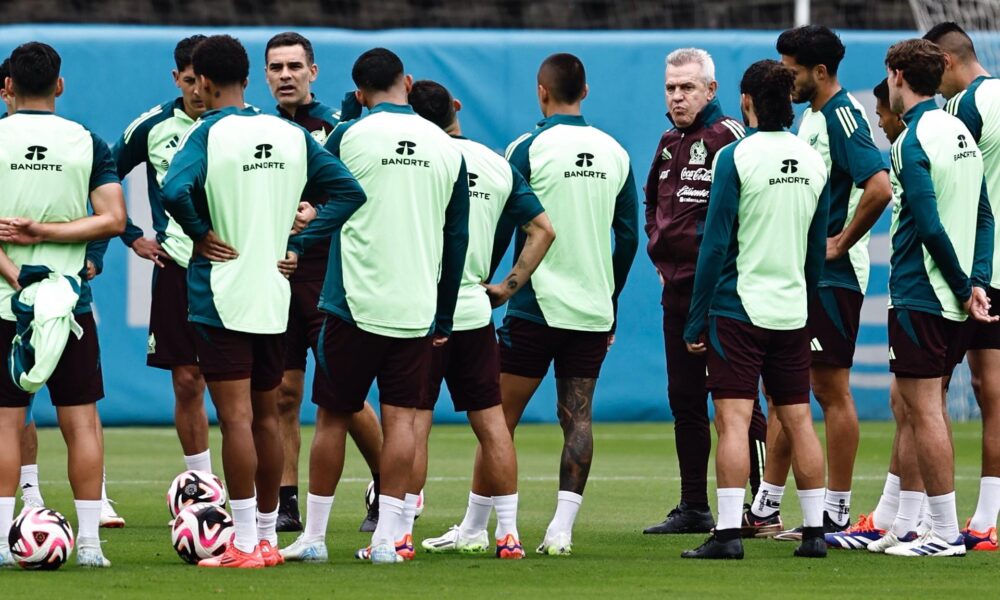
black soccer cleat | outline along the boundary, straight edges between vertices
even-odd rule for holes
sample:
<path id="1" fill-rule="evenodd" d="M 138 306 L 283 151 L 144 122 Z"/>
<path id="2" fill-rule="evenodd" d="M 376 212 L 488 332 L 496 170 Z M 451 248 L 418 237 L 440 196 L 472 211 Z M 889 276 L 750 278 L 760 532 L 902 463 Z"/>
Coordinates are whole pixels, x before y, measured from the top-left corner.
<path id="1" fill-rule="evenodd" d="M 279 512 L 276 524 L 276 531 L 281 532 L 298 532 L 303 530 L 303 525 L 297 511 L 293 512 L 282 509 Z"/>
<path id="2" fill-rule="evenodd" d="M 374 532 L 377 526 L 379 518 L 379 507 L 377 502 L 372 504 L 367 513 L 359 528 L 360 532 L 370 533 Z"/>
<path id="3" fill-rule="evenodd" d="M 710 509 L 692 508 L 683 501 L 669 512 L 664 521 L 643 529 L 643 534 L 677 534 L 710 533 L 715 526 L 714 520 Z"/>
<path id="4" fill-rule="evenodd" d="M 680 558 L 699 559 L 729 559 L 740 560 L 744 558 L 744 551 L 739 528 L 724 530 L 718 530 L 705 541 L 702 545 L 695 549 L 682 552 Z"/>
<path id="5" fill-rule="evenodd" d="M 824 509 L 823 516 L 823 527 L 824 533 L 839 533 L 847 530 L 852 524 L 849 517 L 843 525 L 837 524 Z"/>
<path id="6" fill-rule="evenodd" d="M 742 524 L 740 531 L 742 538 L 770 538 L 776 535 L 782 531 L 783 525 L 779 511 L 767 517 L 760 517 L 753 512 L 751 505 L 745 503 L 744 508 Z"/>
<path id="7" fill-rule="evenodd" d="M 825 540 L 823 527 L 802 527 L 802 540 L 800 544 L 794 552 L 794 556 L 798 557 L 813 558 L 825 558 L 827 555 L 827 545 Z"/>

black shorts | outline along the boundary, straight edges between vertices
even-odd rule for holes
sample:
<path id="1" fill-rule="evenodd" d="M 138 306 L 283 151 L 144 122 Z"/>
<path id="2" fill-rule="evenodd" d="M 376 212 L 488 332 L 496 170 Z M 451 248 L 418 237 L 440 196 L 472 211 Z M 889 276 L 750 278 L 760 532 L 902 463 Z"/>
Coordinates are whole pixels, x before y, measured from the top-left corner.
<path id="1" fill-rule="evenodd" d="M 864 295 L 857 291 L 839 287 L 822 287 L 817 290 L 817 296 L 810 304 L 807 326 L 811 337 L 812 363 L 843 368 L 852 368 Z"/>
<path id="2" fill-rule="evenodd" d="M 1000 349 L 1000 322 L 994 323 L 984 323 L 970 318 L 967 322 L 968 326 L 971 330 L 971 338 L 968 350 L 981 350 Z M 1000 312 L 1000 290 L 990 287 L 986 290 L 990 300 L 993 314 Z"/>
<path id="3" fill-rule="evenodd" d="M 556 328 L 517 317 L 506 317 L 499 331 L 501 372 L 529 378 L 541 378 L 546 375 L 550 363 L 554 363 L 556 378 L 598 378 L 604 360 L 607 354 L 609 332 L 592 332 Z"/>
<path id="4" fill-rule="evenodd" d="M 194 325 L 188 319 L 188 299 L 187 270 L 168 258 L 163 258 L 164 268 L 154 267 L 147 348 L 147 366 L 170 370 L 175 366 L 198 365 L 198 353 L 196 347 Z"/>
<path id="5" fill-rule="evenodd" d="M 494 327 L 491 322 L 488 326 L 472 330 L 453 332 L 445 345 L 431 349 L 431 363 L 426 391 L 419 409 L 433 410 L 440 394 L 442 380 L 446 381 L 456 412 L 485 410 L 501 404 L 499 381 L 500 363 L 498 346 Z"/>
<path id="6" fill-rule="evenodd" d="M 92 312 L 74 316 L 83 331 L 83 336 L 79 339 L 71 333 L 57 366 L 46 384 L 54 407 L 92 404 L 104 397 L 103 378 L 97 329 Z M 4 360 L 4 373 L 0 380 L 0 406 L 8 408 L 29 407 L 32 395 L 17 387 L 12 380 L 7 362 L 10 355 L 13 339 L 16 334 L 16 324 L 12 321 L 0 320 L 0 355 Z"/>
<path id="7" fill-rule="evenodd" d="M 253 391 L 269 391 L 279 386 L 282 380 L 284 369 L 284 334 L 261 334 L 242 332 L 196 323 L 196 340 L 200 369 L 206 382 L 250 380 Z"/>
<path id="8" fill-rule="evenodd" d="M 316 348 L 325 315 L 318 307 L 319 299 L 323 285 L 323 280 L 291 281 L 291 298 L 288 322 L 286 333 L 286 346 L 284 366 L 285 370 L 306 370 L 308 350 Z"/>
<path id="9" fill-rule="evenodd" d="M 890 308 L 888 316 L 889 360 L 890 371 L 899 377 L 920 379 L 946 377 L 951 375 L 955 366 L 961 362 L 967 349 L 974 330 L 967 322 L 952 321 L 941 316 L 919 311 Z"/>
<path id="10" fill-rule="evenodd" d="M 740 320 L 718 316 L 709 317 L 709 330 L 707 349 L 707 387 L 714 399 L 743 399 L 754 400 L 758 398 L 759 381 L 763 379 L 765 388 L 776 406 L 809 403 L 811 359 L 808 328 L 789 330 L 769 330 Z"/>
<path id="11" fill-rule="evenodd" d="M 422 404 L 431 360 L 431 337 L 395 338 L 364 331 L 356 325 L 332 315 L 326 315 L 317 349 L 317 367 L 313 385 L 312 402 L 325 409 L 342 413 L 353 413 L 362 410 L 373 381 L 377 379 L 380 404 L 414 409 Z"/>

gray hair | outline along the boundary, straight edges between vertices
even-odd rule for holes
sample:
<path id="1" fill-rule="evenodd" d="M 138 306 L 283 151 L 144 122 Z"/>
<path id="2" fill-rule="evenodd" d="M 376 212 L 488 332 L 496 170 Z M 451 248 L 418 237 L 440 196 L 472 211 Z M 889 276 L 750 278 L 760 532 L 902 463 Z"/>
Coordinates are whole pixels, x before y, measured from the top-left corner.
<path id="1" fill-rule="evenodd" d="M 666 62 L 667 66 L 673 66 L 677 67 L 688 64 L 695 63 L 700 65 L 702 77 L 707 85 L 715 80 L 715 67 L 714 62 L 710 54 L 701 48 L 683 48 L 677 49 L 669 53 L 666 58 Z"/>

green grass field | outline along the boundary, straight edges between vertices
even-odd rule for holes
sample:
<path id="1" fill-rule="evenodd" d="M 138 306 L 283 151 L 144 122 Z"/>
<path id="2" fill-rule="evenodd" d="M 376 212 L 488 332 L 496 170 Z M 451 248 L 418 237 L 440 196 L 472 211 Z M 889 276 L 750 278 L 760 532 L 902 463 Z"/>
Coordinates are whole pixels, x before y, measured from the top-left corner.
<path id="1" fill-rule="evenodd" d="M 820 594 L 842 598 L 885 594 L 925 596 L 979 594 L 999 583 L 998 556 L 980 552 L 961 559 L 910 559 L 875 556 L 865 552 L 832 551 L 826 560 L 793 559 L 794 544 L 762 540 L 747 541 L 745 561 L 719 563 L 681 560 L 678 553 L 700 543 L 703 536 L 642 536 L 642 527 L 660 520 L 676 501 L 679 487 L 671 424 L 600 425 L 595 428 L 596 453 L 587 494 L 576 525 L 573 557 L 540 557 L 533 552 L 554 509 L 560 436 L 557 426 L 525 425 L 518 433 L 521 485 L 520 532 L 529 557 L 517 563 L 486 557 L 431 555 L 421 552 L 414 562 L 382 568 L 353 560 L 353 551 L 369 540 L 356 530 L 363 515 L 363 493 L 369 478 L 360 456 L 353 450 L 334 506 L 328 537 L 331 562 L 324 565 L 292 564 L 259 572 L 209 571 L 185 565 L 171 549 L 164 493 L 172 477 L 183 468 L 173 429 L 109 429 L 106 434 L 109 492 L 128 524 L 124 530 L 103 530 L 105 553 L 115 566 L 109 571 L 86 571 L 75 566 L 75 556 L 60 572 L 1 571 L 0 586 L 3 598 L 51 598 L 224 597 L 262 593 L 285 598 L 358 597 L 390 591 L 418 597 L 618 597 L 650 594 L 676 597 L 737 596 L 801 597 Z M 431 441 L 431 478 L 426 487 L 427 508 L 415 526 L 415 539 L 438 535 L 463 516 L 475 440 L 466 426 L 436 427 Z M 881 491 L 892 433 L 891 423 L 864 423 L 856 475 L 854 512 L 871 510 Z M 973 510 L 979 485 L 979 423 L 955 424 L 959 515 L 963 523 Z M 42 489 L 48 505 L 74 518 L 68 484 L 64 481 L 65 451 L 57 430 L 40 431 Z M 787 523 L 797 523 L 801 516 L 794 492 L 786 493 L 783 513 Z M 217 430 L 212 443 L 217 470 L 221 471 Z M 290 542 L 295 534 L 282 534 L 282 546 Z M 308 448 L 311 430 L 304 432 L 304 448 Z"/>

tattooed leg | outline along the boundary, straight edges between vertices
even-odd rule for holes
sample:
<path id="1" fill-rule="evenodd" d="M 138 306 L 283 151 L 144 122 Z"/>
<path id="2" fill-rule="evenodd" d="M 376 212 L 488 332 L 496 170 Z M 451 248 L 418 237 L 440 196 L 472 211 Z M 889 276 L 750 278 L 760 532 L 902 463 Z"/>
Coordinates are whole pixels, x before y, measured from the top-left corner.
<path id="1" fill-rule="evenodd" d="M 560 468 L 560 491 L 569 491 L 582 496 L 589 475 L 593 454 L 592 415 L 592 402 L 597 380 L 592 378 L 566 378 L 557 380 L 557 408 L 559 421 L 565 436 Z"/>

